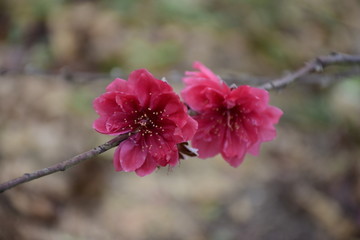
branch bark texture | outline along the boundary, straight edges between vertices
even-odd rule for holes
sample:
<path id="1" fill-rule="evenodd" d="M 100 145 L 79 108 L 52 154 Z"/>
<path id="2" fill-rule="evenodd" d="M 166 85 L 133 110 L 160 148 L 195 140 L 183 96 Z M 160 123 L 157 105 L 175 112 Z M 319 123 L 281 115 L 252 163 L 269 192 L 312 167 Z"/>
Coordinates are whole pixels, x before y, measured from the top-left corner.
<path id="1" fill-rule="evenodd" d="M 44 168 L 31 173 L 26 173 L 20 177 L 11 180 L 4 183 L 0 184 L 0 193 L 1 193 L 18 185 L 23 183 L 28 182 L 33 180 L 56 172 L 63 171 L 76 165 L 86 160 L 96 156 L 108 150 L 117 146 L 123 141 L 128 138 L 129 134 L 123 134 L 125 135 L 120 135 L 107 142 L 92 149 L 86 152 L 80 154 L 69 159 L 53 165 L 49 167 Z"/>
<path id="2" fill-rule="evenodd" d="M 86 152 L 80 154 L 64 161 L 31 173 L 25 173 L 24 175 L 1 184 L 0 185 L 0 193 L 1 193 L 18 185 L 56 172 L 63 171 L 78 164 L 113 148 L 129 137 L 128 133 L 123 135 L 120 135 L 105 143 Z M 300 69 L 283 77 L 259 86 L 257 87 L 269 90 L 283 88 L 297 79 L 310 73 L 322 71 L 326 67 L 331 65 L 360 64 L 360 55 L 351 55 L 336 53 L 334 53 L 327 56 L 321 56 L 314 59 L 307 63 Z"/>
<path id="3" fill-rule="evenodd" d="M 322 71 L 326 67 L 332 65 L 355 64 L 360 64 L 360 55 L 350 55 L 337 53 L 333 53 L 327 56 L 321 56 L 314 59 L 307 63 L 301 68 L 294 72 L 289 74 L 284 77 L 275 80 L 264 84 L 257 87 L 267 90 L 279 89 L 284 87 L 293 82 L 297 79 L 303 76 L 313 72 L 318 72 Z"/>

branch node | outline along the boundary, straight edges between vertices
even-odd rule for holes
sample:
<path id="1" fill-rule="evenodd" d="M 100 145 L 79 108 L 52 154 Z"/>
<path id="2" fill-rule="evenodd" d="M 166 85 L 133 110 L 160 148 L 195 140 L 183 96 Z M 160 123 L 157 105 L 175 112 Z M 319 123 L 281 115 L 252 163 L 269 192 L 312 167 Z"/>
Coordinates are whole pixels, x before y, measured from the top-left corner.
<path id="1" fill-rule="evenodd" d="M 324 68 L 323 64 L 319 61 L 315 66 L 314 64 L 314 71 L 317 72 L 321 72 L 325 69 Z"/>
<path id="2" fill-rule="evenodd" d="M 299 78 L 303 76 L 312 72 L 323 72 L 324 68 L 331 65 L 352 64 L 360 64 L 360 55 L 351 55 L 333 52 L 328 55 L 317 57 L 311 61 L 306 63 L 303 67 L 294 72 L 287 75 L 286 76 L 272 81 L 259 86 L 258 87 L 268 90 L 281 88 L 289 84 Z"/>
<path id="3" fill-rule="evenodd" d="M 276 86 L 274 82 L 270 82 L 270 85 L 273 90 L 274 88 L 275 90 Z M 284 87 L 286 86 L 285 84 Z"/>
<path id="4" fill-rule="evenodd" d="M 94 149 L 95 151 L 104 152 L 105 151 L 105 147 L 101 146 L 96 147 Z M 107 147 L 107 144 L 105 144 L 103 145 Z"/>
<path id="5" fill-rule="evenodd" d="M 323 71 L 325 66 L 325 62 L 323 61 L 322 57 L 318 57 L 314 60 L 313 64 L 313 68 L 315 72 L 321 72 Z"/>

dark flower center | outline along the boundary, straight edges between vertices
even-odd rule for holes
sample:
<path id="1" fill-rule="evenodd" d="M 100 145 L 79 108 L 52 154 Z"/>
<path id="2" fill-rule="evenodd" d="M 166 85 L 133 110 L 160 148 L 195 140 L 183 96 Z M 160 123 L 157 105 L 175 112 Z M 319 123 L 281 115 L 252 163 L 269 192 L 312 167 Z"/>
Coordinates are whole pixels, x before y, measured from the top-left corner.
<path id="1" fill-rule="evenodd" d="M 164 111 L 151 111 L 153 110 L 149 108 L 145 111 L 144 111 L 135 117 L 134 123 L 135 127 L 141 134 L 143 136 L 147 135 L 152 136 L 153 134 L 158 135 L 160 131 L 164 131 L 163 127 L 161 125 L 161 120 L 163 120 L 163 117 L 161 116 Z"/>

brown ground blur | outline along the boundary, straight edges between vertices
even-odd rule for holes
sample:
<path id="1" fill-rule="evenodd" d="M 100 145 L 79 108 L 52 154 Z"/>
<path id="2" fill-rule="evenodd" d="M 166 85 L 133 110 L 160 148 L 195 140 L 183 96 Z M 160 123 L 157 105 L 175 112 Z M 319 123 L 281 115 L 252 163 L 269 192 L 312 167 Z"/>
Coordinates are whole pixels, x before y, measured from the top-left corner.
<path id="1" fill-rule="evenodd" d="M 133 69 L 146 67 L 158 77 L 166 76 L 178 92 L 181 87 L 176 78 L 196 60 L 200 60 L 224 77 L 246 79 L 246 73 L 255 76 L 281 76 L 285 71 L 300 67 L 305 60 L 334 51 L 359 54 L 360 27 L 360 5 L 359 1 L 271 1 L 260 0 L 252 1 L 171 1 L 48 1 L 42 0 L 26 1 L 0 1 L 0 149 L 0 182 L 16 177 L 63 160 L 89 149 L 110 139 L 95 132 L 90 126 L 96 117 L 91 105 L 92 100 L 102 92 L 113 77 L 96 77 L 96 73 L 118 73 L 125 76 Z M 341 77 L 331 84 L 294 84 L 283 90 L 271 92 L 272 104 L 281 107 L 285 113 L 278 127 L 278 136 L 275 141 L 264 144 L 258 157 L 247 156 L 245 162 L 237 169 L 232 168 L 219 158 L 205 160 L 187 159 L 170 172 L 166 167 L 143 179 L 132 173 L 116 173 L 112 167 L 112 150 L 65 172 L 54 174 L 17 187 L 0 195 L 0 239 L 68 240 L 89 239 L 171 239 L 210 240 L 244 239 L 249 240 L 272 239 L 327 240 L 360 239 L 360 77 Z M 329 68 L 326 73 L 349 71 L 348 67 Z"/>

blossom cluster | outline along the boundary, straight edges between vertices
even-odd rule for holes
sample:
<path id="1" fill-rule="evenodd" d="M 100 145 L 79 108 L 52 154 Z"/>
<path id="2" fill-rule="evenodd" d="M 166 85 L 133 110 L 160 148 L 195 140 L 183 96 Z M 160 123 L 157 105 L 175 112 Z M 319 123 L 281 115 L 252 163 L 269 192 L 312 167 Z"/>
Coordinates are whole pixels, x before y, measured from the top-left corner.
<path id="1" fill-rule="evenodd" d="M 237 87 L 230 87 L 200 62 L 195 62 L 193 67 L 199 71 L 186 72 L 183 81 L 186 87 L 180 92 L 184 103 L 167 82 L 156 78 L 145 69 L 134 70 L 127 80 L 117 78 L 107 86 L 106 92 L 94 100 L 93 106 L 100 117 L 93 122 L 93 128 L 100 133 L 111 135 L 129 134 L 129 136 L 125 141 L 121 142 L 115 151 L 113 161 L 115 170 L 128 172 L 135 171 L 137 175 L 144 176 L 153 172 L 156 168 L 166 166 L 175 167 L 181 159 L 187 156 L 196 156 L 197 149 L 199 158 L 209 158 L 219 154 L 233 167 L 239 166 L 247 153 L 257 155 L 262 142 L 273 140 L 277 134 L 274 126 L 279 120 L 282 114 L 280 109 L 269 105 L 269 93 L 265 90 L 245 85 Z M 188 115 L 190 109 L 193 116 Z M 187 142 L 191 141 L 191 147 Z"/>

